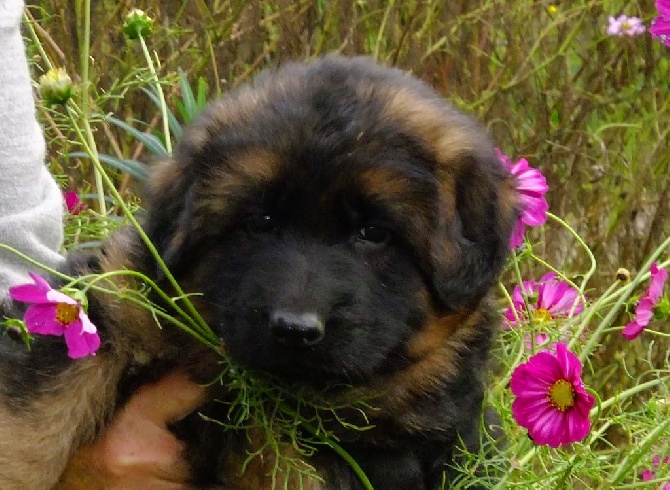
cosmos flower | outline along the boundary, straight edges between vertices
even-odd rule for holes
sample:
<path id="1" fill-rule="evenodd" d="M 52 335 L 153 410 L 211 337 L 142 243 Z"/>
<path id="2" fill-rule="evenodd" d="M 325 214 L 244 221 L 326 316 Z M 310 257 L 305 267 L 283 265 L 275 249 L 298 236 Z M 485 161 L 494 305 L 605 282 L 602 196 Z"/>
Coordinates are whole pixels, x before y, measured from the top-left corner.
<path id="1" fill-rule="evenodd" d="M 76 191 L 66 191 L 62 193 L 68 212 L 73 215 L 77 215 L 87 207 L 81 201 Z"/>
<path id="2" fill-rule="evenodd" d="M 595 402 L 594 397 L 585 390 L 581 379 L 582 365 L 577 356 L 569 351 L 565 343 L 556 343 L 556 353 L 544 351 L 537 353 L 526 362 L 518 366 L 512 374 L 510 382 L 511 391 L 516 397 L 512 405 L 512 414 L 517 423 L 528 430 L 529 435 L 536 444 L 548 445 L 554 448 L 583 440 L 590 431 L 591 425 L 589 413 Z"/>
<path id="3" fill-rule="evenodd" d="M 627 36 L 632 37 L 642 35 L 646 30 L 646 28 L 639 17 L 628 17 L 625 15 L 621 15 L 616 18 L 609 16 L 609 23 L 606 34 L 620 37 Z"/>
<path id="4" fill-rule="evenodd" d="M 522 244 L 526 226 L 536 227 L 545 224 L 547 217 L 548 204 L 544 196 L 548 190 L 546 179 L 540 171 L 530 166 L 526 159 L 521 159 L 517 162 L 513 164 L 508 156 L 503 154 L 500 150 L 496 149 L 499 159 L 508 169 L 517 181 L 517 190 L 519 194 L 521 209 L 521 215 L 514 229 L 510 242 L 511 248 L 517 248 Z"/>
<path id="5" fill-rule="evenodd" d="M 515 286 L 512 295 L 513 306 L 508 307 L 504 314 L 506 329 L 517 325 L 516 316 L 523 322 L 527 322 L 530 311 L 535 322 L 551 322 L 558 318 L 564 318 L 581 313 L 583 309 L 583 302 L 578 291 L 567 282 L 558 280 L 556 273 L 550 272 L 541 277 L 539 281 L 524 281 L 521 287 Z"/>
<path id="6" fill-rule="evenodd" d="M 632 340 L 638 337 L 648 325 L 654 315 L 654 309 L 661 299 L 664 287 L 668 277 L 668 271 L 664 269 L 659 269 L 657 263 L 653 263 L 650 269 L 651 277 L 650 285 L 648 289 L 638 302 L 635 309 L 635 316 L 633 320 L 626 325 L 622 331 L 623 336 L 628 340 Z"/>
<path id="7" fill-rule="evenodd" d="M 28 331 L 32 334 L 63 336 L 68 348 L 68 356 L 74 359 L 95 354 L 101 343 L 97 330 L 86 314 L 80 302 L 58 290 L 52 289 L 45 279 L 36 274 L 30 273 L 33 283 L 23 284 L 9 288 L 9 296 L 16 301 L 32 303 L 27 309 L 24 318 Z"/>
<path id="8" fill-rule="evenodd" d="M 653 469 L 646 469 L 642 471 L 641 476 L 642 481 L 650 481 L 655 479 L 656 475 L 655 470 L 658 469 L 661 464 L 661 459 L 659 456 L 655 456 L 652 461 Z M 659 485 L 659 488 L 663 490 L 670 490 L 670 482 Z M 670 462 L 670 457 L 664 457 L 662 461 L 663 464 L 666 465 Z"/>
<path id="9" fill-rule="evenodd" d="M 659 39 L 663 44 L 670 47 L 670 0 L 657 0 L 656 5 L 659 15 L 653 20 L 649 30 L 651 35 L 655 38 Z"/>

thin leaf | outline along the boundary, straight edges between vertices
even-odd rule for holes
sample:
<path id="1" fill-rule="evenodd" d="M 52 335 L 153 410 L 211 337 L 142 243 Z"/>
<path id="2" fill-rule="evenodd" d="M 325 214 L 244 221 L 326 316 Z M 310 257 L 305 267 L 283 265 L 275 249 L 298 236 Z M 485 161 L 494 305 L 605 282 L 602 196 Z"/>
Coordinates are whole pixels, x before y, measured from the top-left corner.
<path id="1" fill-rule="evenodd" d="M 127 173 L 140 180 L 144 181 L 148 179 L 149 173 L 144 163 L 130 159 L 122 159 L 104 154 L 99 154 L 98 157 L 100 162 L 123 172 Z M 70 152 L 67 157 L 74 158 L 81 158 L 90 159 L 90 156 L 84 152 Z"/>
<path id="2" fill-rule="evenodd" d="M 141 131 L 126 123 L 112 116 L 108 116 L 104 119 L 110 123 L 124 130 L 144 145 L 149 152 L 157 156 L 168 156 L 168 153 L 160 139 L 152 134 Z"/>
<path id="3" fill-rule="evenodd" d="M 205 107 L 207 103 L 207 97 L 208 87 L 207 82 L 204 78 L 200 77 L 198 80 L 197 93 L 197 104 L 199 112 Z"/>
<path id="4" fill-rule="evenodd" d="M 198 111 L 198 106 L 186 75 L 180 67 L 178 70 L 182 99 L 185 112 L 185 117 L 184 119 L 186 123 L 190 122 L 194 118 Z"/>
<path id="5" fill-rule="evenodd" d="M 169 108 L 165 107 L 165 111 L 167 112 L 168 123 L 171 132 L 174 138 L 178 140 L 180 139 L 183 131 L 181 125 L 174 114 Z M 141 89 L 154 103 L 158 108 L 162 112 L 163 108 L 161 105 L 159 97 L 152 91 L 142 87 Z"/>

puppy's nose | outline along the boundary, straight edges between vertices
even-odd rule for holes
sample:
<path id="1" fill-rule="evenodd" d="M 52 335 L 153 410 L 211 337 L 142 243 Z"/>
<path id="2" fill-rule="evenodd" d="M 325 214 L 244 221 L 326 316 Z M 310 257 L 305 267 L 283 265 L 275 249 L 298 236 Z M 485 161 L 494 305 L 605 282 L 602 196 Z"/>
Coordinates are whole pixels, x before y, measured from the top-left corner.
<path id="1" fill-rule="evenodd" d="M 324 323 L 316 313 L 295 313 L 283 310 L 276 310 L 270 314 L 269 324 L 270 330 L 275 339 L 284 344 L 294 347 L 298 347 L 311 346 L 317 343 L 324 337 L 325 333 Z"/>

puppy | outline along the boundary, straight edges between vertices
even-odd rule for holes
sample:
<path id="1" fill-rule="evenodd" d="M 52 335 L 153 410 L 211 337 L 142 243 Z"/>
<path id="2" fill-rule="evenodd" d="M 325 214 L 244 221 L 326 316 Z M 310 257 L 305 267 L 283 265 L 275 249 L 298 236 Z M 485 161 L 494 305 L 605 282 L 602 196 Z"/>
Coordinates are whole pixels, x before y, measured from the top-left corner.
<path id="1" fill-rule="evenodd" d="M 497 160 L 492 142 L 476 122 L 454 109 L 422 82 L 396 69 L 383 67 L 366 58 L 349 59 L 331 55 L 307 64 L 290 63 L 259 75 L 251 84 L 212 103 L 186 131 L 172 158 L 157 165 L 148 187 L 144 229 L 181 285 L 193 294 L 199 310 L 222 341 L 222 350 L 240 366 L 340 405 L 362 399 L 369 410 L 343 408 L 344 417 L 367 428 L 355 431 L 335 422 L 328 428 L 378 489 L 438 489 L 459 440 L 476 450 L 489 349 L 498 321 L 491 313 L 488 295 L 505 262 L 518 207 L 513 180 Z M 75 448 L 91 441 L 135 387 L 169 369 L 182 368 L 204 383 L 220 369 L 218 355 L 171 325 L 159 326 L 147 311 L 119 298 L 93 293 L 89 313 L 99 329 L 104 343 L 95 357 L 69 361 L 61 339 L 36 335 L 30 352 L 4 339 L 0 354 L 0 488 L 42 489 L 55 486 Z M 194 415 L 174 430 L 188 442 L 194 488 L 265 489 L 277 487 L 321 489 L 359 489 L 362 483 L 342 457 L 323 445 L 306 455 L 287 443 L 281 450 L 287 458 L 302 460 L 311 471 L 307 477 L 285 471 L 256 428 L 227 429 Z M 133 229 L 116 233 L 96 256 L 74 262 L 75 273 L 138 269 L 168 287 L 152 256 Z M 214 401 L 202 408 L 207 417 L 225 421 L 234 389 L 224 382 L 210 387 Z M 117 279 L 121 288 L 133 286 L 127 279 Z"/>

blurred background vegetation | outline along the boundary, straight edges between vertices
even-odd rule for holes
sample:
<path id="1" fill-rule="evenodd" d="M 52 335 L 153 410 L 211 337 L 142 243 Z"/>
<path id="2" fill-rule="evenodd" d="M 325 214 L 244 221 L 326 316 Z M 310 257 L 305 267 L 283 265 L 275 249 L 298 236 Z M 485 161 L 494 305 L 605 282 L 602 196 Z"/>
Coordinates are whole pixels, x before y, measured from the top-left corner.
<path id="1" fill-rule="evenodd" d="M 414 73 L 487 126 L 502 150 L 516 160 L 523 156 L 548 177 L 550 210 L 570 224 L 591 248 L 598 262 L 593 293 L 611 282 L 619 266 L 635 271 L 670 231 L 670 152 L 668 146 L 670 127 L 670 50 L 646 34 L 636 38 L 607 36 L 606 31 L 608 15 L 640 16 L 648 26 L 655 13 L 653 0 L 630 1 L 582 0 L 555 2 L 524 0 L 155 0 L 136 1 L 96 0 L 93 4 L 90 56 L 91 105 L 100 115 L 109 113 L 141 130 L 161 136 L 160 110 L 141 88 L 147 86 L 148 72 L 139 42 L 126 39 L 121 30 L 125 15 L 133 8 L 141 8 L 157 21 L 147 43 L 155 57 L 168 104 L 176 113 L 184 92 L 177 71 L 183 70 L 191 86 L 212 98 L 250 79 L 258 70 L 290 59 L 307 60 L 333 50 L 347 55 L 366 54 Z M 81 74 L 83 0 L 28 0 L 30 28 L 26 30 L 36 78 L 46 69 L 44 54 L 78 81 Z M 80 149 L 56 110 L 40 109 L 47 131 L 50 163 L 67 188 L 96 190 L 88 162 L 66 156 Z M 536 253 L 573 278 L 588 269 L 588 259 L 566 230 L 550 222 L 542 230 L 529 232 Z M 145 146 L 122 129 L 101 120 L 94 126 L 99 152 L 117 157 L 150 161 Z M 604 367 L 611 361 L 611 372 L 601 373 L 602 389 L 616 383 L 622 341 L 617 331 L 602 352 Z M 117 172 L 113 177 L 127 200 L 134 200 L 140 183 L 127 173 Z M 637 347 L 625 349 L 629 356 L 643 356 L 647 345 L 638 341 Z M 524 273 L 537 278 L 546 270 L 532 263 Z M 663 356 L 665 347 L 655 352 Z"/>

